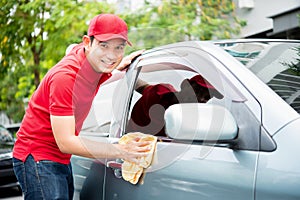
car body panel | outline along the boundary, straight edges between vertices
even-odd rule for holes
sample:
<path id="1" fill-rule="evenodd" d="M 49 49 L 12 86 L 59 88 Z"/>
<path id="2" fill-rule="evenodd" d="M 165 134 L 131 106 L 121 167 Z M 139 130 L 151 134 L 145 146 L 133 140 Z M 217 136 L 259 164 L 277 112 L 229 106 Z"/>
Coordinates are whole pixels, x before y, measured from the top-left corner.
<path id="1" fill-rule="evenodd" d="M 254 172 L 256 161 L 257 153 L 253 152 L 247 152 L 239 151 L 235 152 L 229 149 L 225 151 L 221 148 L 213 148 L 209 146 L 195 146 L 176 144 L 168 144 L 158 143 L 158 151 L 159 157 L 145 175 L 143 184 L 133 185 L 121 179 L 116 178 L 112 170 L 107 168 L 106 180 L 105 185 L 112 185 L 115 187 L 106 187 L 105 199 L 163 199 L 167 198 L 178 199 L 231 199 L 254 199 L 254 191 L 253 187 L 255 178 Z M 169 159 L 170 155 L 174 156 L 174 151 L 177 151 L 177 158 Z M 161 163 L 165 163 L 163 166 Z"/>
<path id="2" fill-rule="evenodd" d="M 299 137 L 300 117 L 287 125 L 277 132 L 275 136 L 273 137 L 277 145 L 276 151 L 272 152 L 261 152 L 259 156 L 258 166 L 257 170 L 256 197 L 257 200 L 276 200 L 283 199 L 287 200 L 292 199 L 299 199 L 300 195 L 299 187 L 300 183 L 300 166 L 299 157 L 300 148 L 299 141 Z"/>

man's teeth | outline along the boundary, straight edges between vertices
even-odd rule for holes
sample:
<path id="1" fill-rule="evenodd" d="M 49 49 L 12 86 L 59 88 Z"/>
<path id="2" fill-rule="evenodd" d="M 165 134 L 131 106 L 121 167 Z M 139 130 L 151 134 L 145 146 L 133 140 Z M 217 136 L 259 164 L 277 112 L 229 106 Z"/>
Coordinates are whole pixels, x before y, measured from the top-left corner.
<path id="1" fill-rule="evenodd" d="M 101 61 L 104 63 L 109 65 L 113 65 L 115 63 L 113 62 L 109 62 Z"/>

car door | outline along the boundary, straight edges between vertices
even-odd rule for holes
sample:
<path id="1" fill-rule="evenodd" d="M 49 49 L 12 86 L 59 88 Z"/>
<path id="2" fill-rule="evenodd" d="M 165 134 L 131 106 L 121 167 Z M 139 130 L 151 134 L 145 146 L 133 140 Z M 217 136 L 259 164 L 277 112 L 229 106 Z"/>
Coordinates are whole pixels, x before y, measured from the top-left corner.
<path id="1" fill-rule="evenodd" d="M 106 83 L 100 87 L 100 91 L 96 96 L 93 102 L 93 105 L 86 119 L 85 120 L 81 131 L 79 137 L 85 137 L 91 140 L 103 142 L 107 143 L 111 143 L 113 138 L 108 138 L 109 132 L 110 122 L 112 115 L 112 100 L 116 86 L 118 85 L 118 79 L 117 81 Z M 74 195 L 74 199 L 101 199 L 103 195 L 102 186 L 104 181 L 105 169 L 105 159 L 93 159 L 87 158 L 80 156 L 73 155 L 71 159 L 74 181 L 75 192 Z M 112 78 L 115 76 L 114 73 Z"/>
<path id="2" fill-rule="evenodd" d="M 126 133 L 126 129 L 134 104 L 140 97 L 136 94 L 135 87 L 136 80 L 140 78 L 152 84 L 166 83 L 178 88 L 182 80 L 196 74 L 200 74 L 204 77 L 220 91 L 224 97 L 223 99 L 211 99 L 209 103 L 219 105 L 229 110 L 236 121 L 238 128 L 238 137 L 226 142 L 204 140 L 200 141 L 187 140 L 177 140 L 166 137 L 159 137 L 155 156 L 151 167 L 146 170 L 141 182 L 134 185 L 122 179 L 119 161 L 110 161 L 105 169 L 103 199 L 144 199 L 208 199 L 212 200 L 219 199 L 254 200 L 256 170 L 258 154 L 260 147 L 260 139 L 261 111 L 259 103 L 241 82 L 245 76 L 241 77 L 237 74 L 232 74 L 228 68 L 234 65 L 241 65 L 210 44 L 189 43 L 191 44 L 179 44 L 147 52 L 143 57 L 135 62 L 118 88 L 120 92 L 116 91 L 114 101 L 114 118 L 111 130 L 112 137 L 119 138 Z"/>

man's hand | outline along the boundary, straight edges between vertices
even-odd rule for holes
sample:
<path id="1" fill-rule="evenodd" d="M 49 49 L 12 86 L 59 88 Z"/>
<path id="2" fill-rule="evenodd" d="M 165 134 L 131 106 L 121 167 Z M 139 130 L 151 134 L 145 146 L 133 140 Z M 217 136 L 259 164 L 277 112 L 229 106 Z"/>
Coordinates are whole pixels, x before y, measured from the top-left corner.
<path id="1" fill-rule="evenodd" d="M 116 69 L 121 71 L 127 69 L 131 63 L 134 58 L 142 54 L 145 50 L 143 49 L 141 50 L 140 50 L 133 52 L 130 54 L 124 57 L 120 63 L 116 68 Z"/>

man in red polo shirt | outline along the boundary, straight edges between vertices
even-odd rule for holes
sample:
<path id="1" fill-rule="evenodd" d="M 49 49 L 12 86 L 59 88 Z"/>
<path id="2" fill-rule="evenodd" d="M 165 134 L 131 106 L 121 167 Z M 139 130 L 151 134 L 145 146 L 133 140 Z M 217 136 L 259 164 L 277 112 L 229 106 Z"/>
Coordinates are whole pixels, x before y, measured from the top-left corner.
<path id="1" fill-rule="evenodd" d="M 128 145 L 101 143 L 87 140 L 78 136 L 84 121 L 90 109 L 93 99 L 102 83 L 111 77 L 111 72 L 115 69 L 122 70 L 130 63 L 133 58 L 142 53 L 142 51 L 138 51 L 131 54 L 123 59 L 125 46 L 130 43 L 127 36 L 127 26 L 125 22 L 116 15 L 108 14 L 101 14 L 96 16 L 91 20 L 88 31 L 88 35 L 83 36 L 82 43 L 77 45 L 58 63 L 51 69 L 48 72 L 31 98 L 20 128 L 17 134 L 17 138 L 13 152 L 13 160 L 15 173 L 21 186 L 25 199 L 72 199 L 74 190 L 72 171 L 70 161 L 71 154 L 93 158 L 119 158 L 135 162 L 137 158 L 145 155 L 144 151 L 148 148 L 146 143 L 134 142 Z"/>

